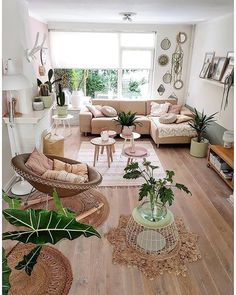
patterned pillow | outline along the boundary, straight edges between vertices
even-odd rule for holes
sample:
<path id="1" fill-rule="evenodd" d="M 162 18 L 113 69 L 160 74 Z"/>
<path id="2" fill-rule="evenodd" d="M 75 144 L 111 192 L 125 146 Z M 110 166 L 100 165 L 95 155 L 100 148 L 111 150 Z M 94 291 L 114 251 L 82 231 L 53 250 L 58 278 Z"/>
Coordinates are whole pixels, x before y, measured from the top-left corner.
<path id="1" fill-rule="evenodd" d="M 179 114 L 180 114 L 181 108 L 182 110 L 182 105 L 170 105 L 169 110 L 168 108 L 168 113 Z"/>
<path id="2" fill-rule="evenodd" d="M 45 156 L 44 154 L 40 152 L 35 148 L 29 157 L 26 163 L 25 164 L 26 167 L 30 169 L 37 174 L 41 175 L 50 169 L 53 169 L 53 161 Z"/>
<path id="3" fill-rule="evenodd" d="M 160 104 L 153 102 L 152 101 L 151 106 L 150 116 L 159 117 L 162 115 L 166 114 L 168 111 L 170 105 L 171 104 L 167 102 L 163 104 Z"/>
<path id="4" fill-rule="evenodd" d="M 104 106 L 101 108 L 101 112 L 102 112 L 104 116 L 109 117 L 115 117 L 117 116 L 117 112 L 113 107 L 109 106 Z"/>
<path id="5" fill-rule="evenodd" d="M 102 107 L 98 105 L 88 105 L 86 106 L 91 113 L 92 113 L 95 118 L 104 117 L 103 112 L 102 114 L 101 109 Z"/>
<path id="6" fill-rule="evenodd" d="M 193 120 L 192 119 L 191 117 L 183 115 L 177 115 L 177 119 L 175 123 L 177 124 L 189 121 Z"/>
<path id="7" fill-rule="evenodd" d="M 159 122 L 163 124 L 170 124 L 175 122 L 177 118 L 177 115 L 176 114 L 168 113 L 164 115 L 163 115 L 159 118 Z"/>

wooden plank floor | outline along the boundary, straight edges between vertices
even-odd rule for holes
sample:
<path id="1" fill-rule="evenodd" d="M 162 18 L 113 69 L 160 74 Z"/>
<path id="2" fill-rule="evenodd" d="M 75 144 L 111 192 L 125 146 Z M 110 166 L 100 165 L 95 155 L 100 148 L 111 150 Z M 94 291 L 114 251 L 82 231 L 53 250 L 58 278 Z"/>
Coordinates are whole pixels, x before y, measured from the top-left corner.
<path id="1" fill-rule="evenodd" d="M 232 192 L 214 171 L 206 167 L 206 159 L 199 159 L 189 156 L 189 146 L 170 146 L 166 145 L 155 150 L 164 168 L 175 171 L 177 181 L 185 184 L 192 192 L 192 197 L 187 197 L 179 192 L 175 192 L 176 200 L 171 209 L 175 216 L 182 217 L 189 230 L 199 234 L 198 246 L 202 255 L 202 260 L 188 266 L 189 271 L 187 277 L 165 274 L 161 277 L 152 281 L 147 279 L 137 269 L 112 264 L 112 248 L 105 238 L 100 239 L 94 238 L 80 238 L 74 241 L 62 241 L 56 247 L 63 252 L 71 262 L 74 278 L 70 295 L 167 295 L 206 295 L 233 295 L 233 207 L 226 199 Z M 129 188 L 106 188 L 100 189 L 108 199 L 110 206 L 110 214 L 108 219 L 98 230 L 102 235 L 107 232 L 109 228 L 117 226 L 120 214 L 129 215 L 137 203 L 138 188 Z M 81 141 L 90 139 L 90 137 L 81 137 L 77 128 L 73 126 L 73 135 L 66 139 L 65 157 L 77 159 Z"/>

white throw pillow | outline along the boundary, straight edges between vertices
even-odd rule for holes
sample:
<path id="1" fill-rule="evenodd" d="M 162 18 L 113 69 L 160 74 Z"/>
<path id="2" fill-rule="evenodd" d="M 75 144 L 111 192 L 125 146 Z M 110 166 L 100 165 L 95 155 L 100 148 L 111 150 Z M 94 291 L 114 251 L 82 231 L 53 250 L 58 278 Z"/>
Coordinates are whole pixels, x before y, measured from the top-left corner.
<path id="1" fill-rule="evenodd" d="M 103 113 L 101 112 L 101 108 L 103 108 L 99 105 L 88 105 L 86 106 L 88 110 L 92 113 L 95 118 L 104 117 Z"/>
<path id="2" fill-rule="evenodd" d="M 171 104 L 167 102 L 163 104 L 159 104 L 155 102 L 151 102 L 151 107 L 150 116 L 159 117 L 162 115 L 166 114 L 168 111 L 170 105 Z"/>
<path id="3" fill-rule="evenodd" d="M 117 116 L 117 112 L 113 107 L 109 106 L 104 106 L 101 108 L 101 112 L 102 112 L 104 116 L 109 117 L 115 117 Z"/>

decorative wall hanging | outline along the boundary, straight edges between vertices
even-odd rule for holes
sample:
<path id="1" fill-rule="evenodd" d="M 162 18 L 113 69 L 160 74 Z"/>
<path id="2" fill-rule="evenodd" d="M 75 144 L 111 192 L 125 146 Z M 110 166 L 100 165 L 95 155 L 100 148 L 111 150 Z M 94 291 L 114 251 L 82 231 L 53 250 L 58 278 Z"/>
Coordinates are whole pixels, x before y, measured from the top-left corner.
<path id="1" fill-rule="evenodd" d="M 222 100 L 221 105 L 221 111 L 223 107 L 223 103 L 224 105 L 224 111 L 228 105 L 228 98 L 230 89 L 233 85 L 234 80 L 233 77 L 233 71 L 230 75 L 226 76 L 224 84 L 224 88 Z"/>
<path id="2" fill-rule="evenodd" d="M 202 78 L 208 78 L 212 77 L 213 66 L 213 62 L 215 54 L 215 52 L 207 52 L 205 55 L 203 66 L 200 73 L 199 77 Z"/>
<path id="3" fill-rule="evenodd" d="M 46 49 L 48 48 L 44 47 L 44 44 L 46 40 L 46 34 L 43 35 L 43 40 L 41 44 L 42 45 L 38 45 L 39 36 L 39 32 L 37 32 L 36 39 L 33 47 L 30 51 L 30 49 L 26 49 L 26 57 L 28 61 L 29 62 L 30 62 L 34 59 L 36 59 L 36 58 L 35 54 L 42 49 Z"/>
<path id="4" fill-rule="evenodd" d="M 163 95 L 165 91 L 165 88 L 162 83 L 158 88 L 157 90 L 160 96 L 162 96 Z"/>
<path id="5" fill-rule="evenodd" d="M 180 80 L 176 80 L 174 84 L 174 88 L 178 90 L 182 88 L 183 86 L 183 81 L 179 79 Z"/>
<path id="6" fill-rule="evenodd" d="M 172 60 L 171 71 L 172 81 L 175 88 L 176 89 L 180 89 L 183 87 L 182 74 L 183 59 L 184 55 L 183 50 L 181 46 L 180 38 L 177 38 L 177 42 L 176 46 L 175 51 L 172 55 Z M 179 32 L 177 36 L 180 35 L 181 31 L 180 33 Z M 176 81 L 178 81 L 178 83 L 175 84 Z M 180 80 L 182 82 L 179 82 Z"/>
<path id="7" fill-rule="evenodd" d="M 166 38 L 162 40 L 161 43 L 161 47 L 163 50 L 167 50 L 171 47 L 171 43 L 169 39 L 167 38 Z"/>
<path id="8" fill-rule="evenodd" d="M 172 99 L 176 99 L 174 100 L 178 101 L 178 98 L 174 92 L 172 92 L 172 94 L 167 98 Z"/>
<path id="9" fill-rule="evenodd" d="M 170 72 L 168 70 L 163 76 L 163 82 L 167 84 L 171 83 L 171 81 L 172 77 Z"/>
<path id="10" fill-rule="evenodd" d="M 169 61 L 169 57 L 165 54 L 163 54 L 158 57 L 158 61 L 159 65 L 163 66 L 167 65 Z"/>
<path id="11" fill-rule="evenodd" d="M 186 42 L 187 40 L 187 34 L 184 32 L 179 32 L 176 37 L 177 43 L 182 44 Z"/>

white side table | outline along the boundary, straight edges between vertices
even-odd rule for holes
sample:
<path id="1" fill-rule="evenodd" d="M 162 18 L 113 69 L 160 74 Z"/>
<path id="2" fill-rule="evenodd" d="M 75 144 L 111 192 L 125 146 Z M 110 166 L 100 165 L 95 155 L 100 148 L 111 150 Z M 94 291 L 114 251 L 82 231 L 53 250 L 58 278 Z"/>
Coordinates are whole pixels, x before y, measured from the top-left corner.
<path id="1" fill-rule="evenodd" d="M 52 118 L 54 120 L 55 128 L 55 134 L 57 134 L 57 130 L 59 125 L 62 124 L 63 126 L 63 132 L 65 137 L 66 137 L 66 123 L 67 125 L 69 130 L 69 134 L 67 136 L 70 136 L 72 133 L 70 124 L 70 120 L 73 119 L 73 115 L 69 114 L 65 117 L 60 117 L 57 115 L 53 115 Z"/>
<path id="2" fill-rule="evenodd" d="M 127 140 L 131 141 L 130 142 L 131 147 L 134 149 L 135 149 L 134 142 L 134 140 L 140 138 L 141 136 L 140 134 L 136 132 L 132 132 L 132 135 L 130 136 L 124 136 L 121 132 L 120 137 L 124 139 L 124 141 L 122 149 L 122 154 L 124 154 L 124 150 Z"/>

